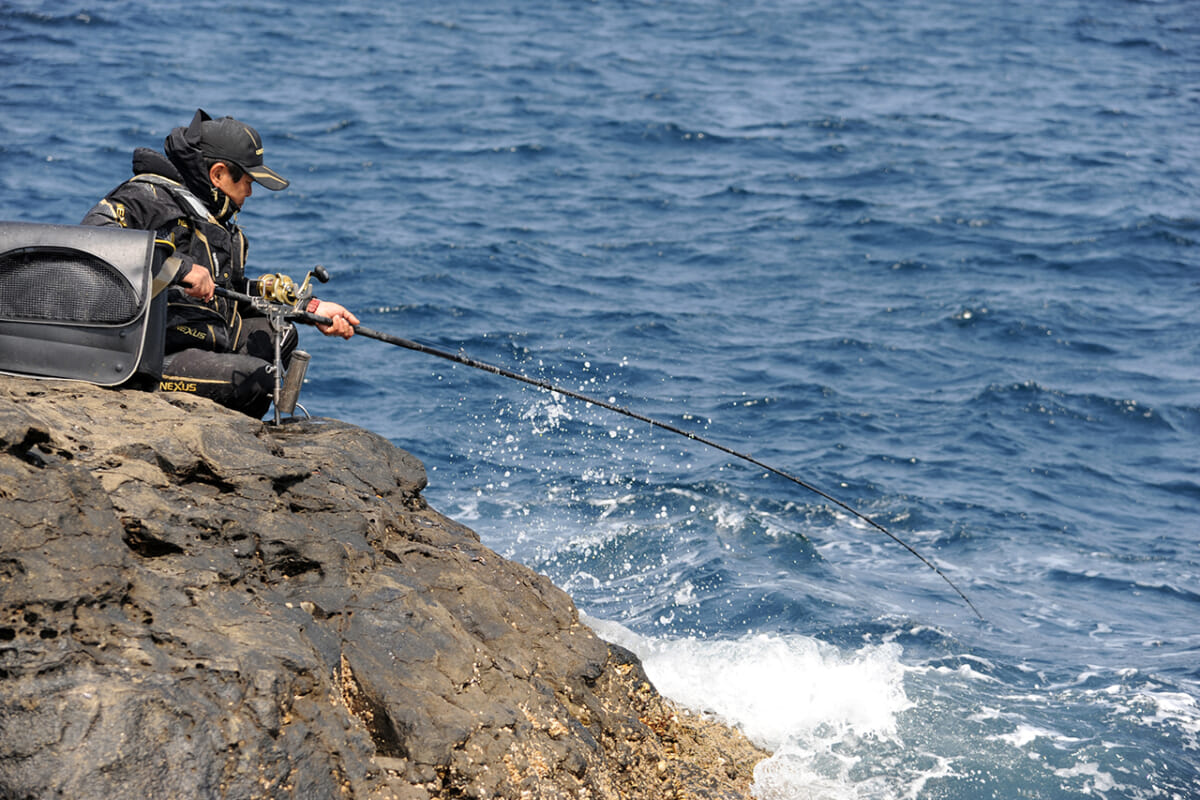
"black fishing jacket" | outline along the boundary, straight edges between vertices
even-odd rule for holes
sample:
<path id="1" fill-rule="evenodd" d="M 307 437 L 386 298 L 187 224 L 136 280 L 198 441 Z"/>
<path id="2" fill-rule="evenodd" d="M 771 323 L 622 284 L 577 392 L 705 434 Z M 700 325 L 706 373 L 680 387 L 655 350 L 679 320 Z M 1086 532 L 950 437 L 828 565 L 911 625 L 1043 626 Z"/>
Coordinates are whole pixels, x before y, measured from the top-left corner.
<path id="1" fill-rule="evenodd" d="M 248 246 L 244 235 L 234 220 L 236 209 L 226 196 L 209 183 L 201 154 L 184 140 L 179 128 L 166 139 L 167 156 L 147 148 L 138 148 L 133 155 L 134 177 L 114 189 L 86 214 L 81 224 L 154 231 L 156 238 L 155 293 L 168 290 L 166 351 L 170 352 L 195 347 L 222 352 L 231 350 L 242 329 L 242 310 L 237 302 L 216 295 L 209 303 L 186 295 L 182 281 L 196 263 L 207 269 L 216 285 L 244 293 L 246 289 L 244 268 Z"/>

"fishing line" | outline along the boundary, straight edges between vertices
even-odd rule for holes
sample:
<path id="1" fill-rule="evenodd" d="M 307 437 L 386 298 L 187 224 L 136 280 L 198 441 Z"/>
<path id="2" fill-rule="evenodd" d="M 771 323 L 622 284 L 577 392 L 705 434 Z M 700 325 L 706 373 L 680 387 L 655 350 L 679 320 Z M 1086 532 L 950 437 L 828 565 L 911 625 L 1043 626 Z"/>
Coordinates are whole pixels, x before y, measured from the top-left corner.
<path id="1" fill-rule="evenodd" d="M 455 353 L 443 350 L 408 339 L 381 332 L 360 324 L 355 326 L 355 333 L 393 345 L 440 358 L 523 383 L 612 411 L 702 444 L 754 465 L 791 482 L 815 494 L 871 526 L 904 548 L 944 580 L 980 619 L 985 619 L 969 598 L 942 570 L 905 541 L 874 520 L 842 501 L 800 478 L 749 455 L 692 432 L 621 406 L 532 377 L 472 358 L 461 352 Z M 309 312 L 296 310 L 288 312 L 288 317 L 311 324 L 329 325 L 333 320 Z M 221 294 L 237 299 L 254 300 L 251 297 L 220 289 Z"/>
<path id="2" fill-rule="evenodd" d="M 454 353 L 357 325 L 355 329 L 356 333 L 394 345 L 441 358 L 517 381 L 607 409 L 710 447 L 747 462 L 794 483 L 841 508 L 881 532 L 904 548 L 942 578 L 982 621 L 983 616 L 967 596 L 935 565 L 908 543 L 869 517 L 817 487 L 785 471 L 770 465 L 752 456 L 671 424 L 657 420 L 627 408 L 558 386 L 545 381 L 470 358 L 462 353 Z"/>

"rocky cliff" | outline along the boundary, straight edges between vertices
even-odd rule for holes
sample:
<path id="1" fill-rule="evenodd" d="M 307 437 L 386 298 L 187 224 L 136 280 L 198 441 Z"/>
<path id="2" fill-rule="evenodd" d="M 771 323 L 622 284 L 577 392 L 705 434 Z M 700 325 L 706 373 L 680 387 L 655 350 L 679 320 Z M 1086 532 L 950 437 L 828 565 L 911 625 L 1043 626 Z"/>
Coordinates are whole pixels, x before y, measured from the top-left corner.
<path id="1" fill-rule="evenodd" d="M 765 755 L 732 730 L 674 707 L 650 686 L 635 655 L 602 641 L 581 623 L 570 599 L 543 577 L 486 549 L 474 533 L 431 509 L 421 496 L 426 476 L 420 461 L 368 431 L 326 419 L 269 426 L 196 398 L 0 376 L 0 798 L 618 798 L 746 798 L 754 764 Z"/>

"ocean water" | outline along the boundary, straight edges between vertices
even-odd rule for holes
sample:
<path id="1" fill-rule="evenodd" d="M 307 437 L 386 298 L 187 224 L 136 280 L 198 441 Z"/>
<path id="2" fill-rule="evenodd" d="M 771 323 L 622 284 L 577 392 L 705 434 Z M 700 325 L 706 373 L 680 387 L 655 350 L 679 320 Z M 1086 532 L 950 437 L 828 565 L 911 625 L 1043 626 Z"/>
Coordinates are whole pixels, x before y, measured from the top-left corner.
<path id="1" fill-rule="evenodd" d="M 816 495 L 729 455 L 592 405 L 380 342 L 303 339 L 314 356 L 302 402 L 312 414 L 343 418 L 383 434 L 427 463 L 431 503 L 477 530 L 490 546 L 554 578 L 603 634 L 639 652 L 659 690 L 688 706 L 722 716 L 775 753 L 756 772 L 757 798 L 1198 798 L 1200 786 L 1200 14 L 1188 0 L 851 1 L 571 0 L 370 3 L 366 0 L 94 4 L 0 0 L 0 219 L 71 223 L 128 174 L 132 148 L 155 145 L 199 108 L 248 120 L 265 136 L 268 163 L 294 182 L 286 193 L 256 192 L 242 214 L 255 271 L 301 274 L 319 262 L 334 274 L 323 294 L 356 310 L 366 325 L 552 382 L 700 434 L 798 476 L 870 516 L 930 560 L 973 601 L 982 620 L 931 570 L 886 536 Z"/>

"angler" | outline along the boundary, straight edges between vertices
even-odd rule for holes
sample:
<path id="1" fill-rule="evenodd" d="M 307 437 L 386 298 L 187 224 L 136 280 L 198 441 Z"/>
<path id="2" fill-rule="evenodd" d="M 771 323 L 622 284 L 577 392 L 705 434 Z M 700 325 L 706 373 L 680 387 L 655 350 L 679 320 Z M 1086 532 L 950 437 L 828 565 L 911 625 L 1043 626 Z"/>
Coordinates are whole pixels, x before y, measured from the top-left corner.
<path id="1" fill-rule="evenodd" d="M 160 390 L 193 392 L 258 418 L 270 408 L 280 376 L 276 367 L 288 368 L 299 339 L 290 325 L 280 341 L 271 326 L 279 321 L 250 305 L 215 293 L 217 288 L 244 292 L 251 287 L 245 276 L 248 242 L 237 222 L 237 214 L 257 184 L 275 192 L 286 188 L 290 183 L 264 164 L 262 139 L 255 129 L 229 116 L 215 120 L 198 108 L 189 126 L 174 128 L 165 139 L 163 153 L 140 147 L 133 153 L 133 177 L 108 193 L 81 221 L 88 226 L 110 226 L 154 232 L 156 249 L 154 291 L 168 291 L 165 349 Z M 317 327 L 327 335 L 351 338 L 358 319 L 341 305 L 305 296 L 305 307 L 328 320 Z"/>

